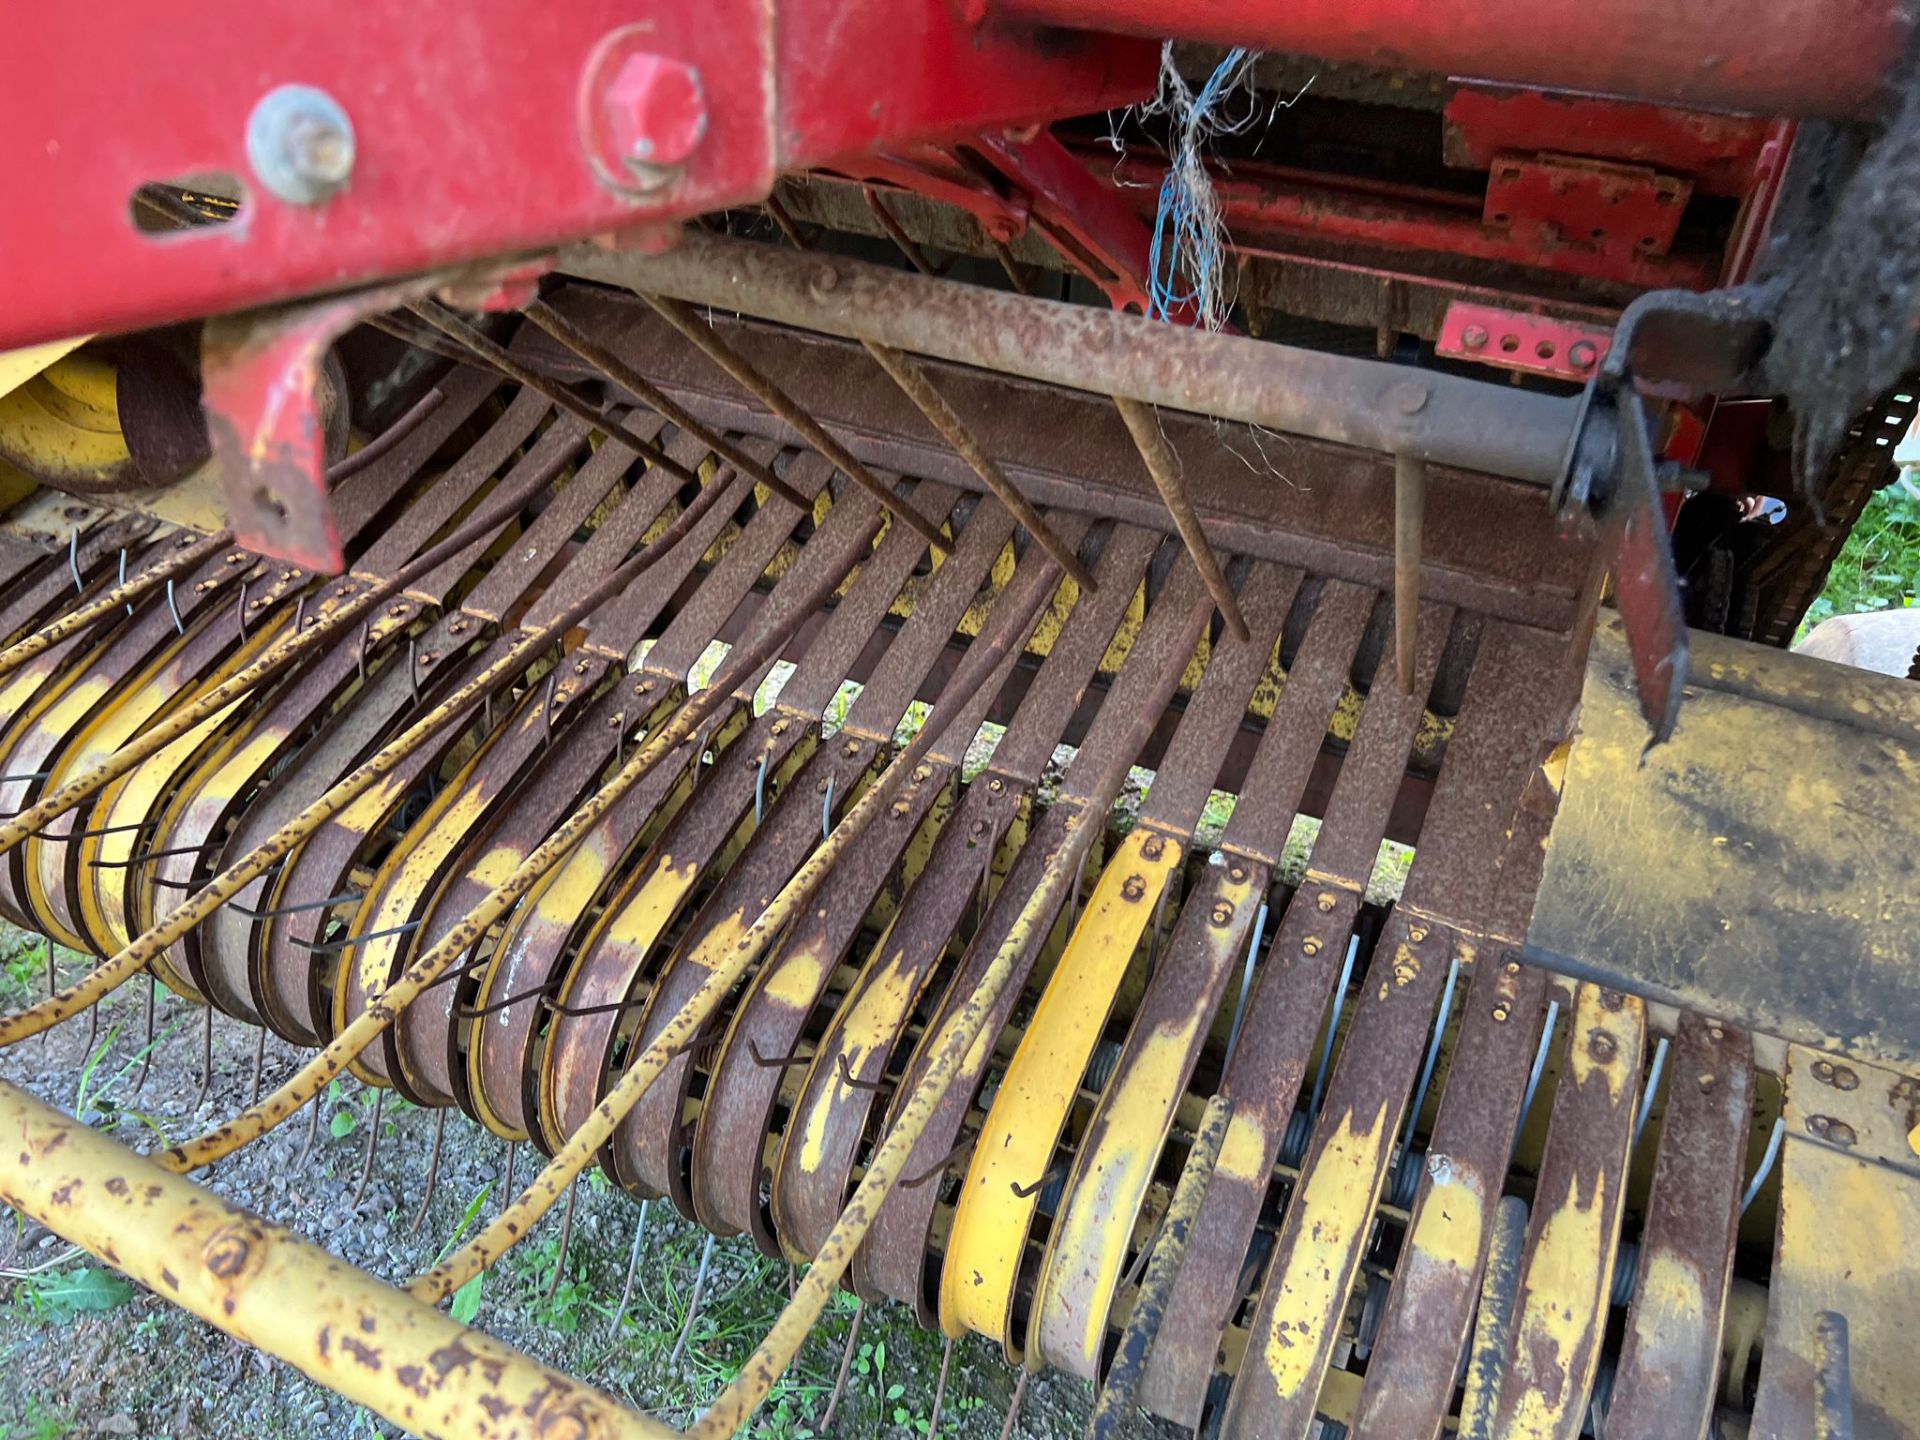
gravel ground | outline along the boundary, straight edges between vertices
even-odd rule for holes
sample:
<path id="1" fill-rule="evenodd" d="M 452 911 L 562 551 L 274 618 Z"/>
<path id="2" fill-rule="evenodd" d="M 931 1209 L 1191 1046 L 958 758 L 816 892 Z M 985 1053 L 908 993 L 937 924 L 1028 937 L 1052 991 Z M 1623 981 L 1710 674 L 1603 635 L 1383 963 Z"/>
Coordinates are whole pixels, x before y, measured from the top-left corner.
<path id="1" fill-rule="evenodd" d="M 402 1432 L 87 1261 L 45 1231 L 0 1220 L 0 1440 L 46 1440 L 94 1434 L 157 1437 L 368 1437 Z M 630 1307 L 614 1322 L 640 1209 L 597 1177 L 581 1185 L 565 1273 L 555 1287 L 560 1212 L 485 1277 L 474 1325 L 679 1426 L 689 1422 L 745 1360 L 786 1299 L 787 1271 L 739 1239 L 715 1244 L 701 1312 L 676 1357 L 705 1235 L 660 1202 L 649 1207 Z M 300 1156 L 308 1125 L 298 1118 L 200 1177 L 220 1194 L 394 1282 L 428 1266 L 472 1216 L 489 1219 L 502 1201 L 505 1145 L 456 1113 L 449 1118 L 438 1183 L 417 1229 L 436 1117 L 388 1096 L 366 1191 L 352 1204 L 375 1106 L 371 1091 L 345 1080 L 326 1098 L 312 1152 Z M 73 1019 L 46 1036 L 0 1052 L 0 1075 L 71 1113 L 83 1103 L 90 1121 L 138 1150 L 189 1136 L 242 1108 L 248 1097 L 255 1031 L 217 1018 L 212 1095 L 201 1104 L 201 1010 L 163 992 L 150 1074 L 138 1088 L 142 1001 L 138 986 L 105 1002 L 89 1069 L 88 1020 Z M 898 1305 L 868 1307 L 834 1434 L 907 1436 L 927 1433 L 943 1348 Z M 843 1294 L 761 1415 L 754 1434 L 793 1437 L 818 1435 L 853 1316 L 853 1299 Z M 972 1336 L 955 1345 L 941 1422 L 941 1435 L 997 1437 L 1017 1378 L 992 1346 Z M 1084 1432 L 1090 1396 L 1085 1384 L 1050 1373 L 1029 1383 L 1014 1434 L 1034 1438 Z M 0 939 L 0 1003 L 10 1009 L 41 993 L 43 968 L 29 941 Z M 303 1053 L 270 1038 L 264 1068 L 268 1086 L 288 1076 Z M 63 977 L 81 974 L 81 957 L 61 955 Z M 523 1150 L 516 1173 L 526 1180 L 538 1158 Z"/>

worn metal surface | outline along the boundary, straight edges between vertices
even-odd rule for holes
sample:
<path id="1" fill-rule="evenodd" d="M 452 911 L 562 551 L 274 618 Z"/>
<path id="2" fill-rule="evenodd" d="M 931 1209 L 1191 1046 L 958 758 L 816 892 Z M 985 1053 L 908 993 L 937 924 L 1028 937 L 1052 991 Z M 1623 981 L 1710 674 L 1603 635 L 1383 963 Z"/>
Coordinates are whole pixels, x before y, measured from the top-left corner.
<path id="1" fill-rule="evenodd" d="M 1907 682 L 1698 633 L 1693 693 L 1672 741 L 1646 754 L 1620 629 L 1604 622 L 1596 636 L 1574 745 L 1527 950 L 1534 962 L 1724 1018 L 1754 1030 L 1897 1065 L 1920 1062 L 1920 999 L 1910 981 L 1915 926 L 1908 840 L 1920 821 L 1907 775 L 1920 748 L 1920 694 Z"/>

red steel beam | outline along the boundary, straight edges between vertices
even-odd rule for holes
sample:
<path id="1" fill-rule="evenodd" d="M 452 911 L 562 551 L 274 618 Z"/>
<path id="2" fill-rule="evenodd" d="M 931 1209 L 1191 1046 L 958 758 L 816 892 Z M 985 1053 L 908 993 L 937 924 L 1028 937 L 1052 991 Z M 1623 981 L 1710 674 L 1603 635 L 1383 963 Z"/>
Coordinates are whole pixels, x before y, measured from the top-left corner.
<path id="1" fill-rule="evenodd" d="M 976 0 L 981 10 L 1001 17 L 1077 29 L 1202 41 L 1348 62 L 1780 116 L 1859 118 L 1871 115 L 1912 23 L 1897 0 L 1534 0 L 1500 4 L 1497 0 Z"/>

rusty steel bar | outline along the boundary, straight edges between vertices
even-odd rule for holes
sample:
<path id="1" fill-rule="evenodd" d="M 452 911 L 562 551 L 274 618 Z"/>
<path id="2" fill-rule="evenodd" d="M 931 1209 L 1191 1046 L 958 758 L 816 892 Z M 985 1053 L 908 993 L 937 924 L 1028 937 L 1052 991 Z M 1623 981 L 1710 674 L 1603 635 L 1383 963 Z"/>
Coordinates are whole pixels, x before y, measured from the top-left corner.
<path id="1" fill-rule="evenodd" d="M 1244 643 L 1251 635 L 1240 608 L 1182 485 L 1176 459 L 1150 407 L 1117 394 L 1113 401 L 1124 421 L 1185 546 L 1234 637 Z"/>
<path id="2" fill-rule="evenodd" d="M 1159 407 L 1218 417 L 1387 454 L 1409 453 L 1437 463 L 1547 486 L 1559 476 L 1574 427 L 1577 401 L 1383 362 L 1338 356 L 1229 334 L 1207 332 L 1101 308 L 1020 296 L 946 280 L 935 281 L 875 264 L 689 232 L 675 249 L 659 256 L 577 247 L 562 254 L 562 269 L 579 277 L 852 339 L 1103 396 L 1121 395 Z"/>
<path id="3" fill-rule="evenodd" d="M 696 317 L 689 307 L 676 298 L 643 293 L 641 297 L 687 340 L 794 429 L 823 456 L 882 502 L 896 518 L 910 527 L 937 551 L 945 555 L 951 546 L 935 525 L 903 502 L 803 408 Z"/>
<path id="4" fill-rule="evenodd" d="M 811 505 L 794 488 L 718 430 L 708 426 L 652 384 L 631 365 L 546 302 L 537 298 L 524 307 L 523 313 L 540 328 L 587 363 L 593 365 L 651 409 L 805 514 Z"/>
<path id="5" fill-rule="evenodd" d="M 687 483 L 699 483 L 698 474 L 670 457 L 658 444 L 639 436 L 574 392 L 569 386 L 551 379 L 521 364 L 511 353 L 478 330 L 437 304 L 423 302 L 408 306 L 408 312 L 421 319 L 508 377 L 538 394 Z M 798 501 L 789 490 L 781 497 Z"/>
<path id="6" fill-rule="evenodd" d="M 452 1440 L 484 1435 L 593 1437 L 597 1440 L 654 1440 L 676 1434 L 671 1428 L 483 1334 L 475 1332 L 319 1248 L 130 1153 L 113 1140 L 0 1081 L 0 1130 L 9 1137 L 0 1166 L 0 1200 L 221 1330 L 296 1367 L 309 1378 L 413 1433 Z M 503 1429 L 501 1415 L 518 1417 Z"/>
<path id="7" fill-rule="evenodd" d="M 1427 482 L 1426 463 L 1414 455 L 1400 454 L 1395 457 L 1394 557 L 1394 625 L 1396 674 L 1402 693 L 1411 693 L 1413 688 L 1420 589 L 1421 548 L 1425 519 Z"/>
<path id="8" fill-rule="evenodd" d="M 931 424 L 1023 526 L 1084 592 L 1092 593 L 1098 589 L 1094 576 L 1074 551 L 1050 529 L 1033 505 L 1020 493 L 941 394 L 924 371 L 909 355 L 872 341 L 863 341 L 864 348 L 912 401 Z"/>
<path id="9" fill-rule="evenodd" d="M 1739 0 L 1536 0 L 1525 8 L 1466 0 L 1153 0 L 995 0 L 974 12 L 998 22 L 1027 22 L 1136 35 L 1159 41 L 1167 36 L 1364 66 L 1414 70 L 1764 114 L 1858 119 L 1870 116 L 1899 56 L 1911 24 L 1909 13 L 1885 0 L 1781 0 L 1759 8 Z"/>

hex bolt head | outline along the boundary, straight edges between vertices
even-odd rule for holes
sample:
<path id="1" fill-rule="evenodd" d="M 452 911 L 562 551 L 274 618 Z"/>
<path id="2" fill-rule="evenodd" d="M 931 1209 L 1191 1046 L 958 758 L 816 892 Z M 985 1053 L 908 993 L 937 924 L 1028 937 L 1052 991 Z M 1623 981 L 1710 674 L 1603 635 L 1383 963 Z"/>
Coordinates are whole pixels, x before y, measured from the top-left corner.
<path id="1" fill-rule="evenodd" d="M 602 100 L 610 141 L 639 186 L 650 188 L 664 183 L 692 156 L 702 142 L 708 126 L 708 110 L 698 69 L 682 62 L 656 54 L 638 53 L 626 55 L 608 82 Z"/>
<path id="2" fill-rule="evenodd" d="M 312 205 L 324 202 L 347 187 L 356 161 L 356 139 L 351 121 L 338 102 L 322 90 L 302 85 L 284 85 L 266 94 L 256 105 L 248 121 L 246 136 L 248 159 L 257 178 L 269 193 L 291 204 Z"/>

